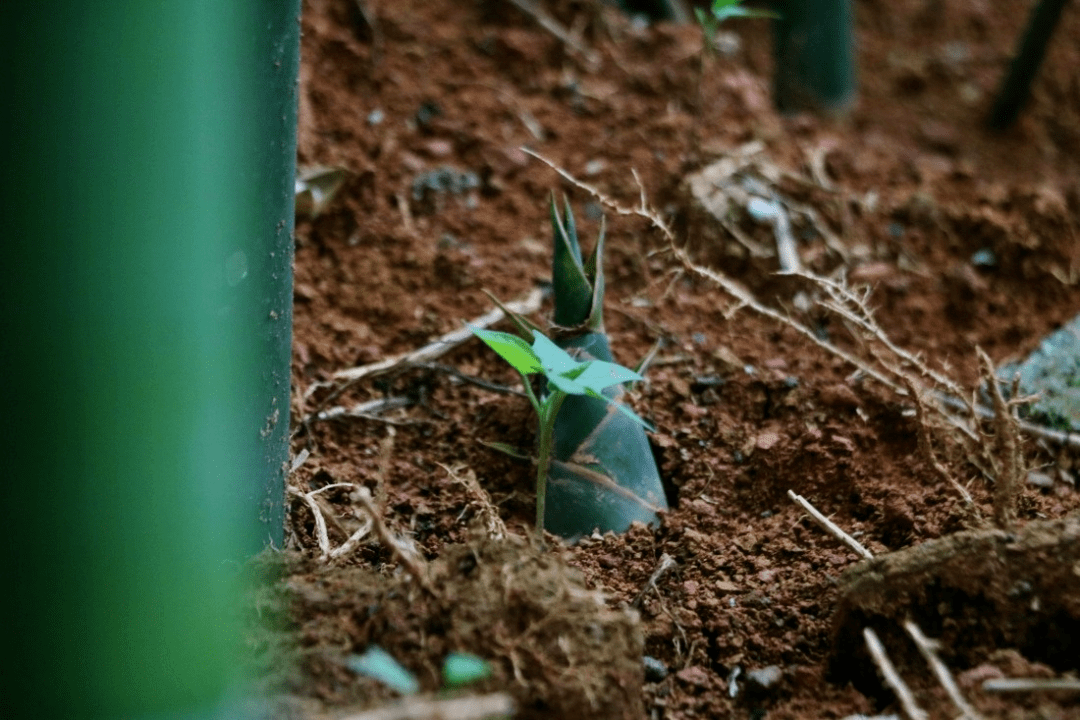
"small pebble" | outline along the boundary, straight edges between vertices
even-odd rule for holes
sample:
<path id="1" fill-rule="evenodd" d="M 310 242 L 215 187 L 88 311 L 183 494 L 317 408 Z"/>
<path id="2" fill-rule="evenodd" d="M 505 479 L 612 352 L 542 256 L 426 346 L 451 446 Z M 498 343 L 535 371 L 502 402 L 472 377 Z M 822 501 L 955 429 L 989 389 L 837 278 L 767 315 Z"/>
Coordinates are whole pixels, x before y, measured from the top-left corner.
<path id="1" fill-rule="evenodd" d="M 665 663 L 651 656 L 643 656 L 643 662 L 646 682 L 659 682 L 665 679 L 669 672 L 668 668 Z"/>
<path id="2" fill-rule="evenodd" d="M 754 196 L 748 202 L 746 208 L 749 213 L 756 221 L 764 223 L 772 223 L 780 212 L 777 206 L 773 201 Z"/>
<path id="3" fill-rule="evenodd" d="M 779 684 L 783 677 L 783 671 L 778 665 L 771 665 L 763 668 L 752 670 L 746 673 L 746 682 L 749 689 L 756 689 L 760 691 L 769 691 L 775 688 Z"/>
<path id="4" fill-rule="evenodd" d="M 597 159 L 586 162 L 584 170 L 585 175 L 589 177 L 593 177 L 601 173 L 607 167 L 607 163 L 603 160 Z"/>
<path id="5" fill-rule="evenodd" d="M 1031 470 L 1027 475 L 1027 484 L 1043 489 L 1049 489 L 1053 487 L 1054 483 L 1054 479 L 1049 475 Z"/>
<path id="6" fill-rule="evenodd" d="M 973 253 L 970 259 L 970 263 L 977 267 L 994 267 L 997 263 L 996 255 L 990 248 L 984 248 Z"/>

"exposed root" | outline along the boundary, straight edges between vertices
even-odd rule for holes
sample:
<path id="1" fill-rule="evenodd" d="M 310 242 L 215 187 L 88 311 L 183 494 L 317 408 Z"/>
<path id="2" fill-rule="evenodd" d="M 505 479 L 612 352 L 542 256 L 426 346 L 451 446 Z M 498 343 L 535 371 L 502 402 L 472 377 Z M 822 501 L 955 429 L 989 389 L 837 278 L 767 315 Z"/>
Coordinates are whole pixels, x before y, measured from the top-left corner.
<path id="1" fill-rule="evenodd" d="M 371 518 L 367 517 L 365 522 L 358 530 L 354 531 L 342 545 L 336 548 L 332 547 L 328 534 L 326 517 L 330 517 L 337 530 L 344 532 L 344 529 L 333 514 L 323 508 L 316 498 L 317 495 L 328 490 L 343 487 L 358 488 L 353 483 L 332 483 L 313 491 L 305 493 L 293 486 L 288 486 L 288 493 L 304 501 L 308 506 L 314 518 L 316 539 L 318 545 L 322 553 L 319 559 L 323 562 L 338 558 L 351 551 L 371 531 L 373 524 Z"/>
<path id="2" fill-rule="evenodd" d="M 1013 410 L 1016 400 L 1006 401 L 1001 392 L 992 362 L 981 348 L 977 348 L 981 374 L 990 395 L 994 414 L 993 422 L 994 432 L 994 453 L 990 458 L 995 460 L 994 519 L 999 528 L 1008 531 L 1013 529 L 1016 519 L 1016 495 L 1022 485 L 1022 477 L 1024 464 L 1020 452 L 1019 428 Z"/>
<path id="3" fill-rule="evenodd" d="M 440 463 L 439 464 L 455 482 L 462 484 L 473 497 L 479 507 L 478 516 L 484 535 L 490 540 L 501 540 L 507 537 L 509 532 L 498 512 L 489 495 L 479 483 L 473 469 L 462 466 L 449 467 Z"/>
<path id="4" fill-rule="evenodd" d="M 358 487 L 356 494 L 361 505 L 366 510 L 373 522 L 373 528 L 376 535 L 382 543 L 390 549 L 395 557 L 412 577 L 433 597 L 436 593 L 430 581 L 426 562 L 392 534 L 384 522 L 373 501 L 369 491 L 364 487 Z"/>
<path id="5" fill-rule="evenodd" d="M 665 552 L 661 557 L 659 565 L 649 578 L 645 585 L 631 604 L 631 607 L 638 609 L 647 593 L 651 590 L 655 590 L 657 583 L 662 576 L 677 565 L 676 561 Z"/>
<path id="6" fill-rule="evenodd" d="M 292 483 L 287 486 L 287 494 L 304 502 L 312 514 L 315 527 L 315 539 L 320 552 L 318 562 L 327 563 L 351 554 L 367 536 L 373 533 L 380 542 L 387 547 L 405 570 L 427 591 L 435 594 L 430 582 L 427 563 L 390 532 L 383 519 L 378 507 L 385 504 L 386 480 L 394 443 L 394 433 L 391 428 L 387 438 L 381 443 L 376 491 L 381 501 L 376 501 L 367 487 L 349 482 L 330 483 L 317 489 L 305 492 Z M 350 533 L 332 511 L 319 497 L 325 491 L 347 487 L 353 491 L 349 497 L 360 506 L 354 511 L 361 520 L 361 526 Z M 335 547 L 330 540 L 328 526 L 332 526 L 341 534 L 347 536 L 346 540 Z M 293 463 L 297 468 L 308 456 L 305 450 Z"/>
<path id="7" fill-rule="evenodd" d="M 916 423 L 919 429 L 919 453 L 927 464 L 940 478 L 954 487 L 963 499 L 966 507 L 974 511 L 975 507 L 971 496 L 967 489 L 954 478 L 937 458 L 934 451 L 930 427 L 922 395 L 912 379 L 905 377 L 904 381 L 910 395 L 914 401 L 916 413 Z"/>

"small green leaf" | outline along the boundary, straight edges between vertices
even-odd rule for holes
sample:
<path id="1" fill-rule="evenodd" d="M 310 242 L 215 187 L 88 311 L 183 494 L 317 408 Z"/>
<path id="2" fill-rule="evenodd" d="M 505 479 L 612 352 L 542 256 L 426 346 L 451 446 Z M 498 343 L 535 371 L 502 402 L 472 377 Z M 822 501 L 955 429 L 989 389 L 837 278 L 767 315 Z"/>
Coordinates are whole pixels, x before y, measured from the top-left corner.
<path id="1" fill-rule="evenodd" d="M 565 375 L 557 374 L 548 375 L 549 385 L 549 392 L 552 387 L 564 393 L 572 395 L 583 395 L 588 393 L 588 388 L 574 380 L 574 379 Z"/>
<path id="2" fill-rule="evenodd" d="M 586 366 L 583 372 L 576 376 L 576 381 L 592 390 L 598 392 L 613 385 L 629 382 L 644 380 L 642 376 L 632 370 L 610 362 L 595 360 L 585 364 Z"/>
<path id="3" fill-rule="evenodd" d="M 611 404 L 624 415 L 642 426 L 646 430 L 649 432 L 654 432 L 655 428 L 652 424 L 642 418 L 638 415 L 628 406 L 622 403 L 609 400 L 609 404 Z"/>
<path id="4" fill-rule="evenodd" d="M 492 671 L 489 663 L 480 657 L 467 653 L 451 653 L 444 662 L 442 674 L 444 687 L 455 688 L 490 677 Z"/>
<path id="5" fill-rule="evenodd" d="M 540 359 L 526 341 L 519 337 L 508 333 L 483 329 L 468 325 L 471 331 L 490 347 L 520 373 L 526 375 L 545 371 Z M 537 336 L 544 337 L 538 333 Z"/>
<path id="6" fill-rule="evenodd" d="M 523 451 L 519 448 L 509 444 L 495 441 L 487 441 L 482 439 L 478 441 L 485 446 L 514 458 L 524 460 L 531 460 L 532 458 L 528 453 Z"/>
<path id="7" fill-rule="evenodd" d="M 649 432 L 653 432 L 655 429 L 651 424 L 639 416 L 631 409 L 627 405 L 607 397 L 599 393 L 587 390 L 586 394 L 596 399 L 601 400 L 610 405 L 627 417 L 639 424 Z"/>
<path id="8" fill-rule="evenodd" d="M 543 368 L 543 372 L 551 379 L 555 375 L 564 375 L 576 368 L 581 364 L 542 333 L 536 332 L 534 336 L 534 341 L 531 348 Z"/>
<path id="9" fill-rule="evenodd" d="M 420 688 L 415 676 L 403 667 L 390 655 L 376 645 L 372 645 L 361 655 L 353 655 L 347 661 L 347 666 L 355 672 L 377 680 L 403 695 L 415 694 Z"/>
<path id="10" fill-rule="evenodd" d="M 711 10 L 715 18 L 720 22 L 733 17 L 766 18 L 778 19 L 782 16 L 775 12 L 763 9 L 746 8 L 741 5 L 742 0 L 714 0 Z"/>

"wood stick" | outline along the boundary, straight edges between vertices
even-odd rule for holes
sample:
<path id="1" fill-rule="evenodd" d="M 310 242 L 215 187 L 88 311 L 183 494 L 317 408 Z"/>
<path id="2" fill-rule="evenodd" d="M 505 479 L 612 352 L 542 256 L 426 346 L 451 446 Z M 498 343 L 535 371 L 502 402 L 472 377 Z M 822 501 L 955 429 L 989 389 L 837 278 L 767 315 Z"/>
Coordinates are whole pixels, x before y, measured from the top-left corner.
<path id="1" fill-rule="evenodd" d="M 335 372 L 332 377 L 335 381 L 353 382 L 360 379 L 385 373 L 401 363 L 421 363 L 435 360 L 473 337 L 472 331 L 466 326 L 456 330 L 446 333 L 424 347 L 404 354 L 390 357 L 375 363 L 351 368 Z M 527 315 L 538 310 L 542 304 L 543 292 L 540 288 L 536 288 L 523 299 L 505 304 L 508 309 L 517 314 Z M 475 327 L 486 328 L 502 320 L 505 316 L 504 310 L 495 308 L 470 322 Z M 305 396 L 310 396 L 315 389 L 328 386 L 333 383 L 315 383 L 306 391 Z"/>
<path id="2" fill-rule="evenodd" d="M 913 694 L 901 677 L 895 667 L 890 661 L 880 640 L 871 628 L 867 627 L 863 631 L 864 638 L 872 659 L 882 675 L 884 681 L 893 691 L 906 715 L 912 720 L 928 720 L 928 714 L 916 702 Z"/>
<path id="3" fill-rule="evenodd" d="M 509 0 L 512 4 L 535 20 L 540 26 L 582 57 L 594 70 L 600 65 L 600 58 L 595 52 L 586 47 L 557 22 L 530 0 Z"/>
<path id="4" fill-rule="evenodd" d="M 1014 692 L 1051 692 L 1055 691 L 1080 692 L 1080 679 L 1072 678 L 998 678 L 985 680 L 981 687 L 983 692 L 1009 693 Z"/>
<path id="5" fill-rule="evenodd" d="M 483 720 L 490 718 L 513 716 L 515 710 L 512 698 L 507 693 L 494 693 L 487 695 L 458 698 L 437 699 L 407 698 L 396 704 L 342 717 L 338 720 Z"/>
<path id="6" fill-rule="evenodd" d="M 949 669 L 937 654 L 938 642 L 927 637 L 913 621 L 907 619 L 903 624 L 905 629 L 916 645 L 946 693 L 967 720 L 982 720 L 982 716 L 970 704 L 963 695 L 953 679 Z"/>
<path id="7" fill-rule="evenodd" d="M 818 524 L 864 559 L 873 559 L 874 555 L 852 537 L 843 531 L 819 511 L 803 497 L 789 490 L 787 496 L 802 507 Z"/>

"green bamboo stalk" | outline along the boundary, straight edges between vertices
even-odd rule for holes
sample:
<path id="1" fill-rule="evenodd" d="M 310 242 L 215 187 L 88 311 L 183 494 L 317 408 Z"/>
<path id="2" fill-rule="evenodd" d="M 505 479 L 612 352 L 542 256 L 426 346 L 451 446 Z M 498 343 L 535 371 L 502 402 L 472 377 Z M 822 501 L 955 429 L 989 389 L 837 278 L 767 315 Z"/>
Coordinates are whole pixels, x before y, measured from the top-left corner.
<path id="1" fill-rule="evenodd" d="M 163 3 L 44 1 L 0 3 L 0 23 L 9 32 L 0 47 L 7 89 L 0 113 L 7 133 L 0 200 L 4 204 L 4 262 L 0 264 L 0 326 L 5 331 L 0 371 L 6 380 L 0 426 L 5 445 L 4 651 L 9 660 L 0 687 L 5 718 L 176 718 L 243 717 L 219 708 L 235 688 L 240 644 L 237 620 L 243 561 L 280 531 L 280 484 L 288 410 L 290 224 L 299 0 Z"/>
<path id="2" fill-rule="evenodd" d="M 643 426 L 601 399 L 572 394 L 565 399 L 556 417 L 552 437 L 552 462 L 547 474 L 546 507 L 542 516 L 545 529 L 565 537 L 578 537 L 595 531 L 625 532 L 633 521 L 656 524 L 659 512 L 668 509 L 661 479 Z M 604 232 L 603 227 L 591 256 L 584 262 L 571 207 L 567 201 L 562 218 L 552 197 L 551 216 L 554 233 L 553 267 L 555 343 L 580 359 L 613 360 L 603 321 L 603 302 L 605 287 L 603 260 Z M 624 392 L 619 384 L 604 390 L 604 396 L 617 401 Z"/>
<path id="3" fill-rule="evenodd" d="M 851 0 L 787 0 L 774 6 L 781 16 L 773 22 L 775 70 L 774 75 L 774 103 L 782 113 L 792 113 L 805 110 L 835 114 L 845 112 L 855 99 L 856 81 L 852 7 Z"/>

